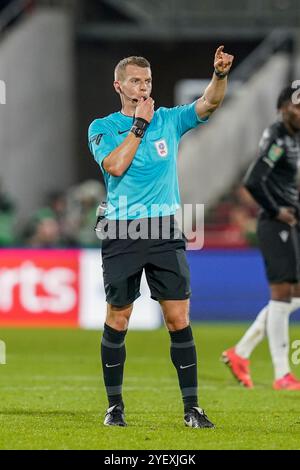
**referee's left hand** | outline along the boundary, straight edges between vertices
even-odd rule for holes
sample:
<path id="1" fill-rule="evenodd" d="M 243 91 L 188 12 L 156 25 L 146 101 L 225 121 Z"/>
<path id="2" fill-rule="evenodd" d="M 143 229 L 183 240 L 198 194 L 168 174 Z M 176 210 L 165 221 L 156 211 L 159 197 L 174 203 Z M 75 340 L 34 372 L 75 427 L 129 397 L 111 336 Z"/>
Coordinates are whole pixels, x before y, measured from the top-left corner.
<path id="1" fill-rule="evenodd" d="M 221 73 L 227 74 L 230 70 L 234 59 L 234 56 L 223 52 L 224 48 L 224 46 L 223 45 L 218 47 L 215 54 L 214 63 L 215 70 Z"/>

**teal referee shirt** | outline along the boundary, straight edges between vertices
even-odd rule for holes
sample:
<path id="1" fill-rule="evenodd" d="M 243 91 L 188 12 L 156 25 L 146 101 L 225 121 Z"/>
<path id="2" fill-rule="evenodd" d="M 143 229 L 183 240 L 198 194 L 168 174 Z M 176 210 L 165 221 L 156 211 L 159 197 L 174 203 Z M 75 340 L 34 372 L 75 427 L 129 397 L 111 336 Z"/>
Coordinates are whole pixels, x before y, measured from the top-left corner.
<path id="1" fill-rule="evenodd" d="M 133 123 L 133 118 L 118 112 L 109 115 L 103 118 L 94 120 L 90 126 L 88 133 L 89 147 L 96 161 L 99 165 L 103 173 L 107 192 L 107 208 L 106 217 L 112 220 L 117 219 L 122 220 L 174 215 L 180 206 L 180 197 L 177 170 L 177 157 L 180 138 L 188 131 L 208 121 L 201 120 L 196 113 L 196 102 L 191 104 L 170 108 L 162 107 L 156 110 L 152 120 L 140 144 L 131 164 L 123 175 L 118 177 L 111 175 L 105 171 L 102 164 L 104 159 L 118 146 L 122 143 L 128 134 Z"/>

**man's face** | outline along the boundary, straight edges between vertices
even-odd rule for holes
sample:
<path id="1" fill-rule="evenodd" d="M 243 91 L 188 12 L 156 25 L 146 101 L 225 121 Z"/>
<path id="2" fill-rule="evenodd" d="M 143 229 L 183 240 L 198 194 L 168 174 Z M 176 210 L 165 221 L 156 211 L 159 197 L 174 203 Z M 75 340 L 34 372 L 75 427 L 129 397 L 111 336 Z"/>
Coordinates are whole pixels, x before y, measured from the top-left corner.
<path id="1" fill-rule="evenodd" d="M 127 65 L 124 76 L 122 79 L 115 81 L 114 84 L 116 91 L 122 95 L 121 90 L 125 99 L 128 99 L 128 97 L 135 100 L 140 100 L 141 97 L 146 99 L 151 95 L 152 85 L 151 68 L 143 68 L 138 66 L 132 65 Z"/>
<path id="2" fill-rule="evenodd" d="M 295 131 L 300 131 L 300 103 L 298 104 L 294 104 L 290 102 L 284 106 L 282 110 L 283 118 Z"/>

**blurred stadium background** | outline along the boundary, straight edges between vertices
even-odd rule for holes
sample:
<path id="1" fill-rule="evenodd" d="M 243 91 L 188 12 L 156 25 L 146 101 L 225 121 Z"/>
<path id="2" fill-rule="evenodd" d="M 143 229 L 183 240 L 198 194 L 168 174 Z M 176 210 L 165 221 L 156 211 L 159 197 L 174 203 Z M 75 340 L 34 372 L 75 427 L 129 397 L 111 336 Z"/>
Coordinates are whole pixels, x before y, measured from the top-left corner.
<path id="1" fill-rule="evenodd" d="M 223 43 L 235 57 L 228 95 L 224 104 L 205 129 L 189 133 L 182 142 L 179 160 L 182 203 L 205 203 L 205 250 L 189 252 L 194 294 L 192 301 L 192 320 L 247 320 L 265 303 L 268 294 L 261 258 L 256 248 L 255 230 L 256 206 L 240 185 L 247 166 L 254 159 L 262 131 L 276 116 L 275 103 L 278 92 L 287 82 L 300 76 L 300 6 L 296 0 L 234 1 L 223 2 L 189 1 L 89 0 L 42 1 L 36 0 L 2 0 L 0 18 L 0 71 L 4 104 L 0 104 L 0 235 L 1 257 L 0 284 L 0 324 L 50 323 L 100 325 L 99 310 L 104 310 L 103 290 L 100 284 L 99 243 L 93 230 L 96 206 L 106 196 L 102 176 L 87 147 L 87 127 L 92 120 L 119 109 L 119 101 L 112 87 L 113 67 L 121 57 L 136 54 L 146 56 L 152 63 L 154 82 L 153 94 L 157 106 L 171 106 L 193 100 L 206 85 L 212 74 L 212 56 L 217 45 Z M 145 326 L 157 326 L 160 321 L 155 302 L 145 300 L 144 307 L 152 319 Z M 58 272 L 62 279 L 47 283 L 41 280 Z M 155 322 L 152 310 L 158 315 Z"/>
<path id="2" fill-rule="evenodd" d="M 298 0 L 163 0 L 10 0 L 0 0 L 0 326 L 81 327 L 94 330 L 103 327 L 105 304 L 101 273 L 100 244 L 93 231 L 96 206 L 106 196 L 102 176 L 87 147 L 87 128 L 91 121 L 119 109 L 119 100 L 112 87 L 114 65 L 124 56 L 143 55 L 151 61 L 154 81 L 153 95 L 157 106 L 171 106 L 191 101 L 204 89 L 213 72 L 213 54 L 220 43 L 235 57 L 228 94 L 223 105 L 207 127 L 189 133 L 181 142 L 179 164 L 182 203 L 205 204 L 205 249 L 188 251 L 192 280 L 191 321 L 216 321 L 216 349 L 210 359 L 212 365 L 223 348 L 243 331 L 231 328 L 224 323 L 250 320 L 268 300 L 268 293 L 262 260 L 256 245 L 255 230 L 257 207 L 241 186 L 242 177 L 255 156 L 262 131 L 276 118 L 275 104 L 279 90 L 291 80 L 300 79 L 300 4 Z M 143 283 L 143 296 L 136 304 L 131 327 L 138 329 L 155 329 L 162 325 L 158 305 L 147 296 L 147 286 Z M 42 360 L 47 341 L 28 331 L 28 335 L 3 329 L 0 338 L 8 340 L 8 359 L 11 345 L 19 346 L 19 358 L 35 344 L 30 354 L 39 354 Z M 76 354 L 88 350 L 90 342 L 76 336 L 79 346 L 67 344 L 75 358 L 67 357 L 66 367 L 76 364 Z M 49 344 L 54 352 L 63 350 L 63 336 L 51 337 Z M 28 374 L 41 372 L 35 362 L 33 368 L 28 358 L 24 369 Z M 16 367 L 9 376 L 13 387 L 19 372 Z M 55 382 L 55 370 L 67 375 L 60 367 L 50 372 Z M 91 356 L 96 364 L 98 352 L 93 350 Z M 236 411 L 241 402 L 236 395 Z M 263 361 L 259 372 L 263 378 Z M 48 446 L 46 438 L 40 445 Z M 213 372 L 205 378 L 210 381 Z M 217 341 L 221 337 L 226 344 Z"/>

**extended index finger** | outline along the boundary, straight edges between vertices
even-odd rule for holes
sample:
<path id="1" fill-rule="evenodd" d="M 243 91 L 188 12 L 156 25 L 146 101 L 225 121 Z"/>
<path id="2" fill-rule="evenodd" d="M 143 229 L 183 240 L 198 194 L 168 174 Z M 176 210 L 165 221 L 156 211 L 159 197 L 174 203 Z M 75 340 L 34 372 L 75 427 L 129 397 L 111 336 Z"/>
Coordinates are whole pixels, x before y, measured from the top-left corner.
<path id="1" fill-rule="evenodd" d="M 218 47 L 216 51 L 216 54 L 214 55 L 219 56 L 221 54 L 224 49 L 224 45 L 222 45 Z"/>

